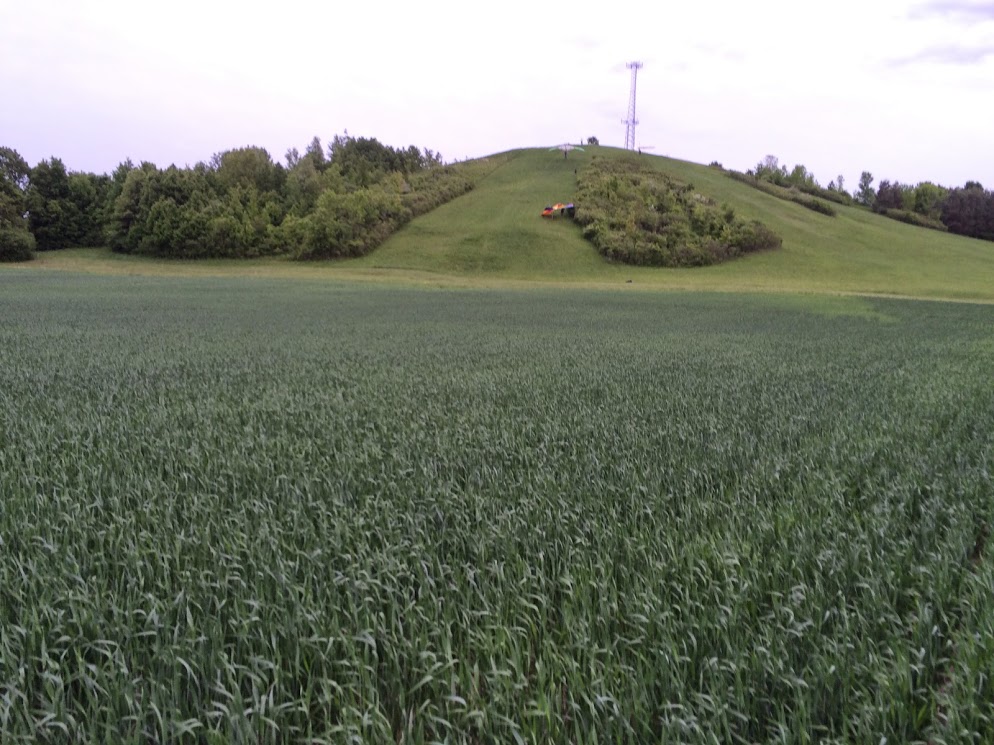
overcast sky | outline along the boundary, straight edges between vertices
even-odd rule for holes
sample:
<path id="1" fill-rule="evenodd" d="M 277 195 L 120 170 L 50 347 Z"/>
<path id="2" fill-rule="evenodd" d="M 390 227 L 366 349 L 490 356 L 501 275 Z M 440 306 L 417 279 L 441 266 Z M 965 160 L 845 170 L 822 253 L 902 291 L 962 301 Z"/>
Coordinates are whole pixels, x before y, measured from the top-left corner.
<path id="1" fill-rule="evenodd" d="M 638 81 L 638 142 L 658 154 L 745 170 L 770 153 L 789 165 L 804 163 L 824 185 L 841 173 L 852 191 L 863 169 L 880 179 L 960 185 L 972 178 L 994 189 L 994 0 L 840 0 L 818 3 L 784 0 L 614 3 L 507 1 L 491 2 L 284 0 L 273 2 L 214 0 L 0 0 L 0 144 L 16 148 L 31 164 L 55 154 L 72 170 L 108 172 L 124 159 L 193 165 L 219 151 L 249 144 L 264 146 L 279 161 L 290 146 L 304 147 L 315 134 L 328 141 L 335 133 L 374 137 L 389 145 L 429 147 L 451 161 L 526 146 L 549 146 L 594 135 L 604 144 L 623 146 L 630 84 L 626 61 L 642 60 Z"/>

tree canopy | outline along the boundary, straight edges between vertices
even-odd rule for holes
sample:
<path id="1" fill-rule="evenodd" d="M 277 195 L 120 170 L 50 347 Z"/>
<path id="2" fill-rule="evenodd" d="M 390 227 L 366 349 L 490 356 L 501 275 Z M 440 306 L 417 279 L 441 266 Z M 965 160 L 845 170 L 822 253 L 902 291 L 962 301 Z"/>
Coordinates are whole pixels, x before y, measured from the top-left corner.
<path id="1" fill-rule="evenodd" d="M 208 162 L 182 168 L 124 161 L 109 175 L 70 172 L 57 156 L 40 161 L 33 169 L 11 148 L 0 149 L 0 218 L 4 229 L 21 229 L 41 251 L 76 246 L 110 245 L 115 251 L 177 257 L 245 257 L 285 253 L 306 257 L 358 255 L 371 249 L 406 220 L 473 187 L 463 167 L 443 165 L 442 156 L 429 149 L 389 147 L 372 138 L 359 138 L 337 135 L 326 149 L 315 136 L 302 153 L 294 147 L 287 151 L 285 165 L 274 160 L 265 148 L 247 146 L 216 153 Z"/>

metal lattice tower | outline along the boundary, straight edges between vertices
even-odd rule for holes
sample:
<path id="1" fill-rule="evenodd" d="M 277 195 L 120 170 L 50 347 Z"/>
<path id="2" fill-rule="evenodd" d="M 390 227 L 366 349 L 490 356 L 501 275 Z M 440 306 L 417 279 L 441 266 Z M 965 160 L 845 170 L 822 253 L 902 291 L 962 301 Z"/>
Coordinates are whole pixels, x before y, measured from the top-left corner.
<path id="1" fill-rule="evenodd" d="M 631 88 L 628 114 L 628 118 L 623 122 L 626 126 L 625 149 L 634 150 L 636 145 L 635 136 L 635 127 L 639 123 L 636 117 L 636 87 L 638 70 L 643 67 L 643 63 L 638 61 L 634 61 L 626 64 L 626 67 L 632 71 L 631 76 Z"/>

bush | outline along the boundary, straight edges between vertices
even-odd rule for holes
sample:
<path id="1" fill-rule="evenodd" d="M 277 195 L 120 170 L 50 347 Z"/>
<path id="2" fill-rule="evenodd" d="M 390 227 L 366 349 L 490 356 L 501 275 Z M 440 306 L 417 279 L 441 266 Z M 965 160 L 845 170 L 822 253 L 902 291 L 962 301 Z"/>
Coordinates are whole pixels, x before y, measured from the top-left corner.
<path id="1" fill-rule="evenodd" d="M 912 211 L 900 209 L 884 209 L 874 210 L 885 216 L 914 226 L 948 232 L 948 228 L 940 221 Z"/>
<path id="2" fill-rule="evenodd" d="M 13 228 L 0 228 L 0 261 L 7 262 L 17 262 L 31 260 L 34 256 L 33 252 L 37 245 L 34 237 L 28 230 Z"/>
<path id="3" fill-rule="evenodd" d="M 377 246 L 399 227 L 411 218 L 411 212 L 403 206 L 401 196 L 373 188 L 342 194 L 327 192 L 322 194 L 314 211 L 301 221 L 304 239 L 297 252 L 298 259 L 358 257 L 367 253 Z"/>
<path id="4" fill-rule="evenodd" d="M 812 199 L 796 198 L 792 196 L 790 200 L 803 206 L 813 211 L 832 217 L 836 216 L 837 212 L 831 205 L 818 199 Z"/>
<path id="5" fill-rule="evenodd" d="M 583 228 L 583 234 L 605 258 L 632 264 L 674 267 L 704 266 L 728 260 L 753 251 L 780 247 L 780 238 L 762 224 L 740 220 L 729 206 L 720 206 L 712 199 L 696 191 L 693 185 L 681 183 L 642 165 L 639 160 L 594 161 L 578 174 L 577 200 L 582 206 L 575 219 Z"/>
<path id="6" fill-rule="evenodd" d="M 732 243 L 742 254 L 765 250 L 777 249 L 782 246 L 782 238 L 758 220 L 747 223 L 740 223 L 733 234 Z"/>
<path id="7" fill-rule="evenodd" d="M 841 205 L 850 206 L 853 204 L 853 199 L 847 192 L 824 188 L 816 185 L 809 184 L 806 184 L 795 187 L 800 191 L 806 194 L 824 199 Z"/>

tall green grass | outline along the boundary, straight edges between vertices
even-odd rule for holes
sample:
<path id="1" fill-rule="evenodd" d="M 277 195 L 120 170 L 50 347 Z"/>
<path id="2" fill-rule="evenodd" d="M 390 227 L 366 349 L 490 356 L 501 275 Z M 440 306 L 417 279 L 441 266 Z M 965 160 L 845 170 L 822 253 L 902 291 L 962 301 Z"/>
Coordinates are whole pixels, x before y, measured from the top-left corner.
<path id="1" fill-rule="evenodd" d="M 993 736 L 990 558 L 975 546 L 991 516 L 994 413 L 990 307 L 839 298 L 814 302 L 754 296 L 553 291 L 437 291 L 262 281 L 79 277 L 26 270 L 0 275 L 0 735 L 1 742 L 565 742 L 988 742 Z"/>

